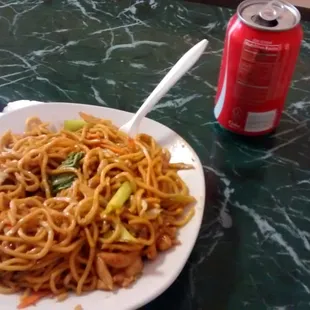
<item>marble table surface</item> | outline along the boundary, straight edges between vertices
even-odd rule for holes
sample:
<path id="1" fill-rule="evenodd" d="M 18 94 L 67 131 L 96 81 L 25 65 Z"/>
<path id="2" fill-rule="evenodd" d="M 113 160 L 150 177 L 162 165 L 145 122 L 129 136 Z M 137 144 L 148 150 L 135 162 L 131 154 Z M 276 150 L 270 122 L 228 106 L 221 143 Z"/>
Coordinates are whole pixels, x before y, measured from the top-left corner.
<path id="1" fill-rule="evenodd" d="M 174 284 L 161 296 L 143 309 L 151 310 L 165 307 L 178 310 L 263 309 L 285 310 L 296 309 L 310 309 L 310 89 L 310 24 L 303 22 L 305 38 L 282 120 L 278 129 L 273 135 L 259 139 L 244 139 L 222 131 L 215 122 L 212 112 L 226 24 L 233 11 L 205 5 L 166 0 L 117 0 L 2 0 L 0 4 L 0 103 L 3 108 L 8 101 L 23 99 L 79 102 L 112 107 L 129 111 L 135 111 L 147 95 L 180 56 L 194 44 L 203 38 L 207 38 L 211 43 L 202 59 L 155 108 L 150 117 L 169 126 L 184 137 L 194 148 L 203 162 L 207 184 L 206 189 L 207 198 L 203 224 L 197 243 L 185 268 Z"/>

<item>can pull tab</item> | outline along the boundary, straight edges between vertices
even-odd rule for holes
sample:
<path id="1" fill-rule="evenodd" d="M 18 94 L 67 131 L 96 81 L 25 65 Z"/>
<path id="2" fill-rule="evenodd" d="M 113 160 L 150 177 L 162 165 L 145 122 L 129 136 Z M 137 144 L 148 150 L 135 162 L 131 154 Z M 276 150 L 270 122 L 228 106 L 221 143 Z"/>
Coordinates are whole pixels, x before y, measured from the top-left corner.
<path id="1" fill-rule="evenodd" d="M 275 20 L 280 16 L 281 16 L 285 8 L 283 3 L 279 1 L 274 0 L 269 2 L 259 11 L 258 15 L 263 19 L 267 21 L 271 21 Z"/>

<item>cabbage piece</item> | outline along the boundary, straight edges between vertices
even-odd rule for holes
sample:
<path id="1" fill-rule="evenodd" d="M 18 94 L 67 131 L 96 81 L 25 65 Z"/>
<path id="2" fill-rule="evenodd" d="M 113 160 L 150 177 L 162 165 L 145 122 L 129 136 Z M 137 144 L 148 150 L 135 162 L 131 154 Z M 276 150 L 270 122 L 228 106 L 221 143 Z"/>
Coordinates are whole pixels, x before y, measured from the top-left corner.
<path id="1" fill-rule="evenodd" d="M 70 131 L 74 132 L 75 131 L 76 131 L 80 129 L 86 124 L 88 124 L 83 120 L 65 120 L 64 123 L 64 129 Z"/>

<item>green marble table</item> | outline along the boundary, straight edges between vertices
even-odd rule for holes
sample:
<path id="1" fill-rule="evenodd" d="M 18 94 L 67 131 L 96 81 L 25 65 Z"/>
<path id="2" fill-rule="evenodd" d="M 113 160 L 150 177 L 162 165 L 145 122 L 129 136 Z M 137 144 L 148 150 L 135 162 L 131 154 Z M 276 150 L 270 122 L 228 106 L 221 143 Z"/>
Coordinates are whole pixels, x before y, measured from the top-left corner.
<path id="1" fill-rule="evenodd" d="M 51 1 L 29 0 L 2 0 L 0 4 L 0 102 L 3 108 L 8 101 L 24 99 L 79 102 L 108 106 L 129 111 L 135 111 L 158 82 L 181 55 L 202 38 L 207 38 L 210 42 L 207 52 L 200 61 L 155 108 L 150 117 L 169 126 L 184 137 L 198 153 L 204 165 L 207 187 L 206 211 L 198 241 L 186 266 L 176 282 L 160 297 L 143 308 L 149 310 L 166 308 L 171 310 L 270 309 L 279 310 L 310 309 L 310 121 L 310 24 L 303 23 L 305 38 L 282 121 L 277 131 L 271 136 L 259 139 L 243 139 L 222 131 L 216 124 L 212 112 L 226 24 L 233 12 L 227 9 L 177 1 L 81 0 L 59 0 Z"/>

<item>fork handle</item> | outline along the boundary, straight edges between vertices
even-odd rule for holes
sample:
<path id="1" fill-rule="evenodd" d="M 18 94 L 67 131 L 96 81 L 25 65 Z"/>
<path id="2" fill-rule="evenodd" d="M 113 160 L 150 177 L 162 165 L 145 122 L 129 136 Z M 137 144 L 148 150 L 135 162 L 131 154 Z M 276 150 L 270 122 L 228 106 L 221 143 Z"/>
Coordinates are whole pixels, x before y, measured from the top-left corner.
<path id="1" fill-rule="evenodd" d="M 152 109 L 155 104 L 174 86 L 177 82 L 197 61 L 203 53 L 208 44 L 208 40 L 204 39 L 197 44 L 184 54 L 172 68 L 148 97 L 136 113 L 132 120 L 132 125 L 136 122 L 141 121 Z"/>

